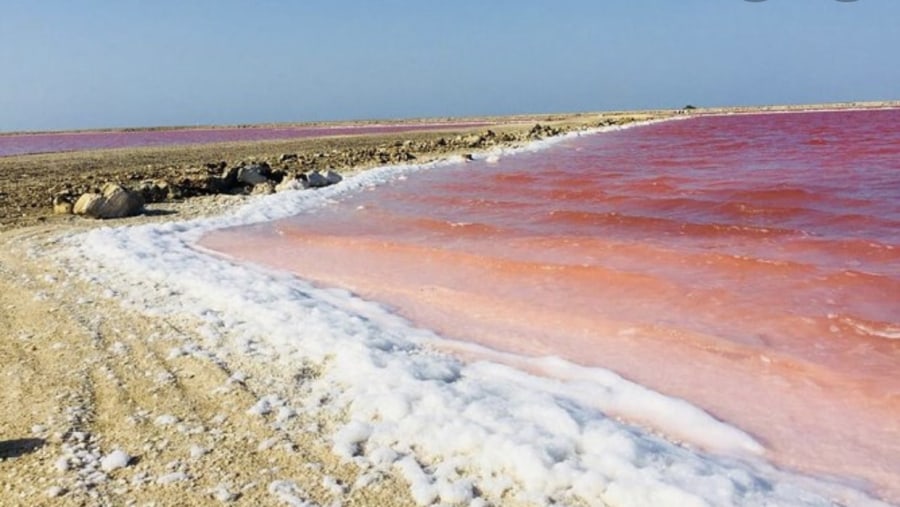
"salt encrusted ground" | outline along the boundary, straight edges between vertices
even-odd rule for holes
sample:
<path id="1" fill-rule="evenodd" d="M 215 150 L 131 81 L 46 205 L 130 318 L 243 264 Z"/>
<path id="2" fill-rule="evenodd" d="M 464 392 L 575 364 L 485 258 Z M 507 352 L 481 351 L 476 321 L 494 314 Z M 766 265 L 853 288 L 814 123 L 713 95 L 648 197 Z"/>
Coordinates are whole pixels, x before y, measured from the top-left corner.
<path id="1" fill-rule="evenodd" d="M 45 260 L 43 254 L 53 250 L 57 235 L 72 228 L 49 227 L 11 231 L 0 238 L 0 357 L 2 384 L 0 395 L 0 488 L 3 505 L 218 505 L 224 502 L 264 505 L 308 501 L 321 505 L 411 505 L 406 487 L 390 476 L 367 477 L 362 488 L 358 471 L 351 465 L 341 465 L 321 433 L 335 422 L 298 416 L 276 407 L 270 413 L 260 407 L 260 400 L 279 386 L 297 385 L 297 379 L 283 379 L 257 362 L 230 356 L 226 362 L 198 347 L 197 323 L 150 317 L 125 309 L 90 284 L 66 273 L 61 266 Z M 180 216 L 207 214 L 242 199 L 197 199 L 179 207 Z"/>

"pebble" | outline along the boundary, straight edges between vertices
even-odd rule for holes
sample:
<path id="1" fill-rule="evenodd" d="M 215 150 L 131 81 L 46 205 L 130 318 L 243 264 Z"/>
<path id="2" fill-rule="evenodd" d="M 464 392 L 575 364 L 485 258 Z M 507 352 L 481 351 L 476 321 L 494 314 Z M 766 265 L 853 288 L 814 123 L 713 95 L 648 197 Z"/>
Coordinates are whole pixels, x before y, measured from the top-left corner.
<path id="1" fill-rule="evenodd" d="M 57 470 L 64 473 L 70 469 L 70 464 L 68 458 L 64 457 L 61 457 L 55 461 L 54 465 Z"/>
<path id="2" fill-rule="evenodd" d="M 209 450 L 199 445 L 190 445 L 189 454 L 192 459 L 197 459 L 201 457 L 209 452 Z"/>
<path id="3" fill-rule="evenodd" d="M 162 485 L 166 485 L 174 483 L 188 480 L 188 476 L 183 472 L 174 472 L 157 477 L 156 483 Z"/>
<path id="4" fill-rule="evenodd" d="M 67 492 L 64 488 L 57 486 L 52 486 L 46 490 L 46 495 L 51 498 L 56 498 L 62 496 Z"/>
<path id="5" fill-rule="evenodd" d="M 159 426 L 165 426 L 175 424 L 180 420 L 173 415 L 165 414 L 166 415 L 161 415 L 157 417 L 154 421 L 155 424 Z"/>
<path id="6" fill-rule="evenodd" d="M 237 499 L 237 495 L 229 490 L 226 485 L 220 484 L 211 490 L 212 497 L 222 503 L 227 503 L 235 501 Z"/>
<path id="7" fill-rule="evenodd" d="M 121 450 L 115 450 L 105 456 L 100 461 L 100 466 L 103 471 L 110 472 L 128 466 L 128 465 L 132 458 L 128 454 Z"/>

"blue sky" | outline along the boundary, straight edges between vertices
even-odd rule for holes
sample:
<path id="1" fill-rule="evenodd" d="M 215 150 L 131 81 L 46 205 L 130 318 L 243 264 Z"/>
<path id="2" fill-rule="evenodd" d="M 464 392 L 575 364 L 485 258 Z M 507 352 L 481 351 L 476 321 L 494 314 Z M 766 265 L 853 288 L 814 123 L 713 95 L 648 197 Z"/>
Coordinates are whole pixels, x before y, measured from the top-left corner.
<path id="1" fill-rule="evenodd" d="M 0 131 L 167 125 L 221 124 L 609 110 L 710 105 L 793 103 L 900 98 L 900 0 L 860 0 L 851 4 L 834 0 L 771 0 L 753 3 L 742 0 L 382 0 L 378 1 L 208 0 L 1 0 L 0 13 Z"/>

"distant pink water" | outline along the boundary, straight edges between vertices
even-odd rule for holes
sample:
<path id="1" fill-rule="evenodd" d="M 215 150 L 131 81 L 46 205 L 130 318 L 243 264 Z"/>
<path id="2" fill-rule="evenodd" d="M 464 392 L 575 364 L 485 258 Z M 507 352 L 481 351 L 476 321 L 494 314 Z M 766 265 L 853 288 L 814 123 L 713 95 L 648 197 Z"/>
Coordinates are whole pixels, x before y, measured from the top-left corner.
<path id="1" fill-rule="evenodd" d="M 348 135 L 381 134 L 400 132 L 472 127 L 488 124 L 484 122 L 443 122 L 439 123 L 425 123 L 343 126 L 324 126 L 212 128 L 157 130 L 111 131 L 60 132 L 50 133 L 31 133 L 0 135 L 0 156 L 99 149 L 217 143 L 222 142 L 275 140 Z"/>
<path id="2" fill-rule="evenodd" d="M 873 111 L 703 117 L 572 139 L 544 151 L 422 172 L 380 188 L 356 193 L 317 213 L 259 226 L 220 231 L 204 238 L 203 245 L 233 256 L 291 270 L 320 284 L 345 287 L 369 299 L 382 301 L 416 323 L 447 336 L 525 355 L 557 355 L 583 365 L 601 366 L 661 392 L 684 398 L 758 438 L 776 465 L 850 481 L 894 503 L 900 499 L 900 110 Z"/>

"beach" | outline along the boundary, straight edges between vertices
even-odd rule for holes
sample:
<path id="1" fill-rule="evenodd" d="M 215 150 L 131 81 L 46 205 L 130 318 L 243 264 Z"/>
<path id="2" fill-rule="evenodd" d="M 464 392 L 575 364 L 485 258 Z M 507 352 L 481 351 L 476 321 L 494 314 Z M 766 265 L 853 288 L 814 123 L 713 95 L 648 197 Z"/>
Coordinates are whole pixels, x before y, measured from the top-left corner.
<path id="1" fill-rule="evenodd" d="M 263 266 L 241 264 L 195 244 L 207 231 L 274 220 L 401 178 L 414 178 L 416 173 L 542 149 L 564 138 L 681 116 L 672 111 L 528 118 L 454 130 L 176 147 L 155 147 L 0 157 L 2 208 L 0 262 L 0 356 L 6 380 L 0 394 L 4 410 L 0 420 L 0 478 L 4 505 L 219 505 L 225 503 L 272 505 L 541 505 L 550 501 L 632 505 L 713 503 L 751 505 L 780 500 L 819 506 L 837 497 L 847 505 L 881 505 L 878 501 L 847 484 L 826 484 L 756 465 L 745 470 L 742 460 L 756 461 L 761 446 L 749 435 L 673 398 L 660 397 L 626 380 L 548 359 L 521 368 L 562 372 L 569 379 L 559 388 L 509 367 L 515 360 L 465 362 L 457 357 L 491 357 L 483 350 L 462 348 L 449 355 L 444 339 L 346 291 L 311 284 Z M 267 195 L 217 193 L 150 204 L 142 216 L 103 221 L 52 213 L 51 196 L 66 188 L 81 192 L 107 181 L 178 180 L 199 174 L 207 162 L 247 160 L 277 166 L 287 153 L 313 162 L 286 170 L 337 169 L 345 180 L 333 187 Z M 646 430 L 590 410 L 560 411 L 553 401 L 580 385 L 586 397 L 598 388 L 657 407 L 643 417 L 681 421 L 690 446 L 682 447 Z M 664 462 L 675 456 L 684 461 L 676 481 Z M 511 134 L 508 142 L 485 142 L 487 129 L 496 135 Z M 529 137 L 537 122 L 554 134 Z M 400 156 L 403 146 L 431 147 Z M 575 445 L 555 438 L 573 431 Z M 491 447 L 480 462 L 477 450 L 487 442 Z M 396 441 L 397 432 L 410 434 L 410 441 Z"/>
<path id="2" fill-rule="evenodd" d="M 408 486 L 393 473 L 362 474 L 360 468 L 337 457 L 327 436 L 342 419 L 339 413 L 305 417 L 284 416 L 284 411 L 253 410 L 266 395 L 276 392 L 285 399 L 297 395 L 295 371 L 272 369 L 267 362 L 237 354 L 222 358 L 210 350 L 200 350 L 202 322 L 149 316 L 142 309 L 124 304 L 102 284 L 84 280 L 80 269 L 69 269 L 49 257 L 60 249 L 59 238 L 100 228 L 178 221 L 214 216 L 236 208 L 255 198 L 245 195 L 211 195 L 150 205 L 143 216 L 104 221 L 51 213 L 50 198 L 63 187 L 84 184 L 84 188 L 107 181 L 168 177 L 180 179 L 190 166 L 223 159 L 276 160 L 282 153 L 321 153 L 393 145 L 399 142 L 472 134 L 473 129 L 436 133 L 200 146 L 110 150 L 1 158 L 3 207 L 0 258 L 2 305 L 0 354 L 5 380 L 0 398 L 5 409 L 0 417 L 0 476 L 3 505 L 218 505 L 229 502 L 270 505 L 300 497 L 324 506 L 338 500 L 344 505 L 414 505 Z M 439 159 L 474 150 L 457 148 L 418 154 L 422 160 Z M 548 122 L 552 125 L 587 125 L 623 115 Z M 103 465 L 103 459 L 119 449 L 130 456 L 126 463 Z M 355 166 L 333 165 L 347 175 L 377 164 L 370 160 Z M 493 126 L 498 131 L 528 131 L 534 123 Z"/>

